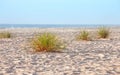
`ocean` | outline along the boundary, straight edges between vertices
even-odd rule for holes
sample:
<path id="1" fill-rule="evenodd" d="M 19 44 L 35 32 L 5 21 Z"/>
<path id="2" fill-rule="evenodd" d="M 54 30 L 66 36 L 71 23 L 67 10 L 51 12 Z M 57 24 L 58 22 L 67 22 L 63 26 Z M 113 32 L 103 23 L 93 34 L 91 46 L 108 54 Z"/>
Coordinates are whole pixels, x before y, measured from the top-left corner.
<path id="1" fill-rule="evenodd" d="M 73 27 L 78 28 L 84 27 L 89 28 L 94 28 L 104 26 L 109 27 L 113 27 L 111 26 L 115 27 L 119 27 L 118 26 L 120 27 L 120 25 L 109 25 L 101 24 L 103 25 L 95 24 L 0 24 L 0 28 L 69 28 Z"/>

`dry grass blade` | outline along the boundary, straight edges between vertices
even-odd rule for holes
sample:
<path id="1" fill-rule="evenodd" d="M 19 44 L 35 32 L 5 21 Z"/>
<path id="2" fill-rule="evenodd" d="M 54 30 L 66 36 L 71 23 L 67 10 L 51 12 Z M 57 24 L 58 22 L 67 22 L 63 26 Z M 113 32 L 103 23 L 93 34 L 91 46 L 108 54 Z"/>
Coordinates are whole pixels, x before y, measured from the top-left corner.
<path id="1" fill-rule="evenodd" d="M 11 37 L 11 33 L 7 32 L 0 32 L 0 38 L 10 38 Z"/>
<path id="2" fill-rule="evenodd" d="M 98 34 L 99 38 L 107 38 L 109 35 L 110 34 L 109 29 L 108 29 L 104 27 L 100 27 L 98 30 Z"/>
<path id="3" fill-rule="evenodd" d="M 50 33 L 43 33 L 42 35 L 38 36 L 32 41 L 32 45 L 35 50 L 36 51 L 40 51 L 38 52 L 44 51 L 51 52 L 58 51 L 59 50 L 61 45 L 62 45 L 56 36 Z"/>
<path id="4" fill-rule="evenodd" d="M 84 30 L 85 31 L 81 31 L 80 35 L 77 36 L 77 40 L 90 40 L 89 36 L 89 32 L 88 32 Z"/>

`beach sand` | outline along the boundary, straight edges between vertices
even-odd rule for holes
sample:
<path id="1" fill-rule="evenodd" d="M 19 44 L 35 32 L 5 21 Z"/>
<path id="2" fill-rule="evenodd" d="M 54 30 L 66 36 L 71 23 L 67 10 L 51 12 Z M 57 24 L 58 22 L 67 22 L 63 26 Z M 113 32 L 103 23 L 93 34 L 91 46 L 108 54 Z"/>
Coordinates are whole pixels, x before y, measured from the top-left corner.
<path id="1" fill-rule="evenodd" d="M 12 33 L 12 38 L 4 39 L 0 39 L 0 75 L 120 75 L 120 27 L 116 27 L 114 28 L 110 28 L 110 37 L 107 39 L 95 39 L 95 38 L 91 41 L 77 41 L 75 38 L 76 35 L 79 34 L 80 31 L 85 29 L 91 33 L 91 35 L 95 36 L 96 32 L 97 29 L 95 28 L 51 28 L 14 28 L 0 29 L 0 31 L 7 31 L 11 33 Z M 34 53 L 32 48 L 29 46 L 31 40 L 34 36 L 44 32 L 50 32 L 56 34 L 60 39 L 64 40 L 64 41 L 66 45 L 66 49 L 62 50 L 62 53 L 42 52 Z"/>

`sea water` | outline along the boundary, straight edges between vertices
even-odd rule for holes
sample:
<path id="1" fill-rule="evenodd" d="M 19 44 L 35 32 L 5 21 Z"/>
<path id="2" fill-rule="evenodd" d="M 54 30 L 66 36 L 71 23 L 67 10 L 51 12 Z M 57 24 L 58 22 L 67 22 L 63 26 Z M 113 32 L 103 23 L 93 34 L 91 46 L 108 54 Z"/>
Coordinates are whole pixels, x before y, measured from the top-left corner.
<path id="1" fill-rule="evenodd" d="M 120 25 L 112 25 L 108 24 L 110 25 L 100 24 L 102 25 L 96 24 L 0 24 L 0 28 L 65 28 L 69 27 L 67 28 L 71 27 L 74 28 L 72 27 L 79 28 L 84 27 L 89 28 L 93 28 L 103 26 L 111 27 L 112 26 L 117 26 L 115 27 L 119 26 L 120 26 Z"/>

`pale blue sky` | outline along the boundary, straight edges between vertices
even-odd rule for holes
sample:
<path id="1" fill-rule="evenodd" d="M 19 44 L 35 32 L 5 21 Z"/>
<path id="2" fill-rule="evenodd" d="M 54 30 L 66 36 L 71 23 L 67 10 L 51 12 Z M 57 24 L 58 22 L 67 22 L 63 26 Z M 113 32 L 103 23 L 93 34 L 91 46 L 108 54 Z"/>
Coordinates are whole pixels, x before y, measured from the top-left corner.
<path id="1" fill-rule="evenodd" d="M 120 24 L 120 0 L 0 0 L 0 24 Z"/>

